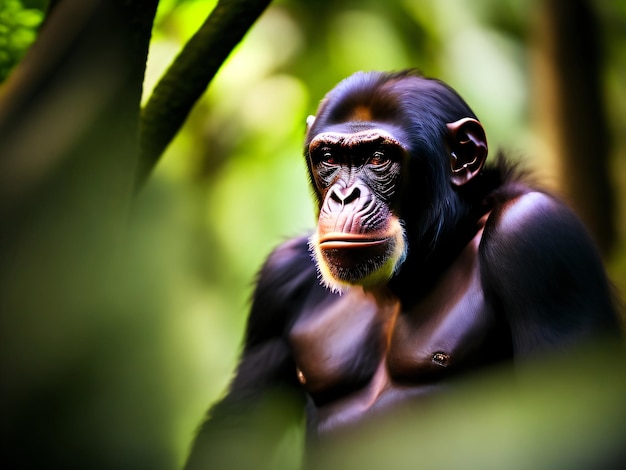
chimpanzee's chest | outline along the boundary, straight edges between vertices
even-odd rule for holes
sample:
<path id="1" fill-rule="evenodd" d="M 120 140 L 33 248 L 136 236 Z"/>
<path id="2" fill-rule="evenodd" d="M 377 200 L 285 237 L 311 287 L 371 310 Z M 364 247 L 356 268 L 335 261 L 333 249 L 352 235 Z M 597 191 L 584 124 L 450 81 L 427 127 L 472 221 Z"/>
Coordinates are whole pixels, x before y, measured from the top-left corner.
<path id="1" fill-rule="evenodd" d="M 447 270 L 431 292 L 409 310 L 404 309 L 399 300 L 388 292 L 366 292 L 359 288 L 352 288 L 342 295 L 329 295 L 321 302 L 312 300 L 305 303 L 301 314 L 293 326 L 289 337 L 297 368 L 294 372 L 319 409 L 333 409 L 331 413 L 350 415 L 353 407 L 355 416 L 389 401 L 396 402 L 406 397 L 418 394 L 446 377 L 489 360 L 491 353 L 489 336 L 493 329 L 494 320 L 492 311 L 485 301 L 479 273 L 476 251 L 468 248 L 454 264 Z"/>

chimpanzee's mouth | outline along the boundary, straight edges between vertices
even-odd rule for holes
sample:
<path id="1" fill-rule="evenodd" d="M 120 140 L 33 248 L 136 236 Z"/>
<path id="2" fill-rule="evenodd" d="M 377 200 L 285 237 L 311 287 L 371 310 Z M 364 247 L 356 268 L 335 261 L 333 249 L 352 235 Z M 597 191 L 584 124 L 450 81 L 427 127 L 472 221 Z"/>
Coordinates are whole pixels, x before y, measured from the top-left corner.
<path id="1" fill-rule="evenodd" d="M 357 248 L 371 248 L 378 247 L 385 244 L 389 241 L 389 237 L 375 237 L 362 234 L 353 234 L 337 232 L 326 234 L 319 239 L 319 244 L 320 248 L 325 250 L 332 249 Z"/>

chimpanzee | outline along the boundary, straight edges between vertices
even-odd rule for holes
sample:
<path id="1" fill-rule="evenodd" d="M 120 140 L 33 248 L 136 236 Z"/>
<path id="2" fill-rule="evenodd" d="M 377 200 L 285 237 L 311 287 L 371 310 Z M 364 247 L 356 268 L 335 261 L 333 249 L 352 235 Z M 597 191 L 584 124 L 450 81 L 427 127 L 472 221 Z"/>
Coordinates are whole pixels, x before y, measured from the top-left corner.
<path id="1" fill-rule="evenodd" d="M 521 173 L 499 156 L 492 166 L 484 166 L 488 151 L 484 128 L 464 100 L 448 85 L 412 70 L 390 73 L 357 73 L 338 84 L 323 100 L 315 117 L 308 118 L 304 154 L 317 206 L 318 222 L 314 234 L 285 242 L 269 256 L 259 275 L 248 322 L 242 356 L 227 396 L 213 407 L 198 436 L 188 464 L 190 468 L 211 468 L 210 442 L 223 426 L 236 426 L 238 414 L 249 413 L 265 393 L 276 387 L 294 390 L 305 398 L 308 437 L 322 439 L 398 404 L 439 390 L 453 378 L 505 361 L 516 361 L 568 347 L 577 342 L 621 328 L 602 262 L 590 237 L 574 213 L 556 198 L 527 184 Z"/>

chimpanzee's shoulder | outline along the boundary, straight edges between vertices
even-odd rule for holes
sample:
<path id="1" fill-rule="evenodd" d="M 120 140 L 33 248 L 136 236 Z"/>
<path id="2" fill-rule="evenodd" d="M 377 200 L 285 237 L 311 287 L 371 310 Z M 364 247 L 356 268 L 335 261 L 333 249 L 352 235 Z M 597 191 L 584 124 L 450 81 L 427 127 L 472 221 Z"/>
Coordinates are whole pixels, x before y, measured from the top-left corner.
<path id="1" fill-rule="evenodd" d="M 268 282 L 280 286 L 288 286 L 291 284 L 298 284 L 316 277 L 316 268 L 309 249 L 309 241 L 308 237 L 303 236 L 288 240 L 277 246 L 270 254 L 267 258 L 259 274 L 259 282 Z"/>
<path id="2" fill-rule="evenodd" d="M 535 237 L 543 237 L 549 232 L 563 234 L 563 230 L 570 229 L 579 236 L 586 236 L 586 229 L 572 209 L 559 198 L 544 189 L 536 182 L 531 173 L 518 162 L 513 162 L 502 154 L 498 154 L 490 168 L 486 169 L 489 191 L 486 197 L 486 204 L 492 209 L 486 227 L 487 238 L 513 237 L 519 239 L 531 241 Z"/>
<path id="3" fill-rule="evenodd" d="M 518 162 L 514 162 L 507 158 L 504 154 L 500 153 L 494 158 L 494 162 L 484 170 L 481 183 L 484 188 L 483 199 L 484 204 L 491 209 L 487 230 L 492 235 L 510 233 L 522 230 L 532 234 L 533 228 L 528 225 L 537 224 L 542 228 L 552 227 L 557 228 L 560 223 L 579 225 L 579 221 L 570 208 L 561 200 L 540 187 L 534 179 L 531 173 Z"/>
<path id="4" fill-rule="evenodd" d="M 573 229 L 577 232 L 585 232 L 584 227 L 572 210 L 560 200 L 551 194 L 522 185 L 504 185 L 496 195 L 497 199 L 493 203 L 493 207 L 485 228 L 487 236 L 499 238 L 506 237 L 513 237 L 521 240 L 546 235 L 550 233 L 561 233 L 566 229 Z"/>
<path id="5" fill-rule="evenodd" d="M 537 282 L 543 278 L 560 278 L 563 271 L 576 272 L 579 278 L 585 278 L 592 272 L 599 278 L 603 278 L 602 261 L 596 246 L 586 227 L 572 209 L 560 199 L 546 192 L 516 184 L 502 189 L 501 195 L 494 205 L 485 225 L 480 251 L 484 267 L 495 277 L 507 277 L 511 283 L 520 278 Z"/>
<path id="6" fill-rule="evenodd" d="M 248 319 L 247 338 L 245 342 L 249 345 L 273 336 L 279 336 L 284 334 L 294 316 L 300 309 L 301 304 L 311 288 L 319 283 L 317 276 L 317 270 L 309 251 L 307 237 L 298 237 L 284 242 L 274 249 L 270 254 L 259 272 L 255 290 L 253 296 L 251 309 Z"/>
<path id="7" fill-rule="evenodd" d="M 493 208 L 487 219 L 480 244 L 479 255 L 483 288 L 493 304 L 499 306 L 511 326 L 517 351 L 531 352 L 548 344 L 561 344 L 586 335 L 619 331 L 618 316 L 609 281 L 606 275 L 600 254 L 591 236 L 578 216 L 563 201 L 551 194 L 519 185 L 502 189 L 510 197 L 501 199 Z"/>
<path id="8" fill-rule="evenodd" d="M 513 163 L 502 155 L 498 155 L 492 165 L 484 171 L 489 190 L 484 202 L 491 210 L 486 223 L 481 242 L 481 255 L 489 268 L 497 267 L 499 272 L 518 265 L 530 269 L 532 263 L 536 263 L 535 270 L 540 271 L 548 265 L 571 266 L 579 261 L 584 265 L 601 266 L 600 258 L 596 246 L 583 223 L 575 213 L 563 200 L 543 189 L 535 181 L 531 174 L 517 163 Z"/>

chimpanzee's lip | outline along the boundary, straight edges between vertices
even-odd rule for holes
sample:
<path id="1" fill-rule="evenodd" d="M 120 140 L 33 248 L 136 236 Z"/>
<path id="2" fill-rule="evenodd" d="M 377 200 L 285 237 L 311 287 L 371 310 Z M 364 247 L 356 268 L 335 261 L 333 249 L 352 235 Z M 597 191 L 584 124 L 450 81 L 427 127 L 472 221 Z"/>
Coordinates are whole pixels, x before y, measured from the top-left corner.
<path id="1" fill-rule="evenodd" d="M 320 236 L 319 243 L 320 248 L 327 249 L 356 248 L 361 248 L 376 247 L 387 243 L 389 237 L 384 237 L 361 234 L 354 234 L 335 232 Z"/>

